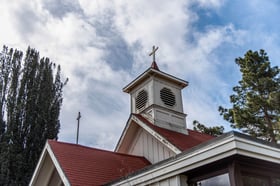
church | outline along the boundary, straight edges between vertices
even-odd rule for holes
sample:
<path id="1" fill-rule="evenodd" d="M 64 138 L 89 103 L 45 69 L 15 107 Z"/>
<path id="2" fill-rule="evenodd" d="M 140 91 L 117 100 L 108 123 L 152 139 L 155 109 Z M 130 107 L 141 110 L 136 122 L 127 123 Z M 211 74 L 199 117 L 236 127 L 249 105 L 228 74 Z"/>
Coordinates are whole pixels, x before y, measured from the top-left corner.
<path id="1" fill-rule="evenodd" d="M 229 132 L 217 137 L 197 132 L 186 128 L 186 115 L 183 110 L 182 90 L 188 86 L 188 82 L 160 70 L 155 60 L 155 52 L 157 48 L 153 47 L 153 61 L 150 67 L 123 88 L 123 92 L 128 93 L 131 99 L 131 112 L 114 151 L 110 151 L 73 144 L 51 140 L 47 141 L 29 185 L 34 186 L 70 186 L 125 185 L 176 186 L 254 186 L 258 185 L 265 186 L 280 186 L 280 146 L 236 132 Z"/>

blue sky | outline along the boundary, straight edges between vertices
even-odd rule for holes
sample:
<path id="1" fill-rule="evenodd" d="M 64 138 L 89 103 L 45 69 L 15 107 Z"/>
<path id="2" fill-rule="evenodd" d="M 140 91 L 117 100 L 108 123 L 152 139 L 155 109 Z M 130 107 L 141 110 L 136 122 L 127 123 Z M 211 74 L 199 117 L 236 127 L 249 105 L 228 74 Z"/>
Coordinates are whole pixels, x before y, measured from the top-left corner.
<path id="1" fill-rule="evenodd" d="M 123 0 L 114 1 L 104 0 L 36 0 L 32 1 L 16 0 L 0 0 L 0 44 L 23 50 L 30 46 L 39 50 L 42 57 L 46 56 L 55 62 L 61 64 L 64 77 L 69 77 L 69 82 L 64 91 L 64 100 L 61 112 L 61 129 L 58 140 L 70 142 L 75 142 L 76 136 L 77 113 L 81 111 L 80 143 L 86 145 L 108 149 L 114 148 L 127 121 L 130 111 L 130 96 L 122 92 L 122 88 L 150 66 L 152 59 L 148 55 L 153 45 L 160 46 L 155 60 L 161 70 L 188 81 L 190 86 L 183 90 L 184 110 L 187 115 L 187 122 L 188 128 L 192 128 L 192 121 L 197 120 L 209 126 L 216 125 L 224 125 L 227 131 L 231 130 L 228 123 L 222 119 L 217 110 L 220 105 L 229 107 L 229 97 L 232 93 L 232 87 L 236 85 L 241 76 L 235 62 L 235 58 L 243 56 L 248 50 L 265 49 L 270 58 L 272 66 L 279 66 L 280 32 L 279 16 L 280 4 L 278 0 L 263 1 L 259 0 L 181 0 L 175 1 L 149 0 L 137 0 L 133 1 Z"/>

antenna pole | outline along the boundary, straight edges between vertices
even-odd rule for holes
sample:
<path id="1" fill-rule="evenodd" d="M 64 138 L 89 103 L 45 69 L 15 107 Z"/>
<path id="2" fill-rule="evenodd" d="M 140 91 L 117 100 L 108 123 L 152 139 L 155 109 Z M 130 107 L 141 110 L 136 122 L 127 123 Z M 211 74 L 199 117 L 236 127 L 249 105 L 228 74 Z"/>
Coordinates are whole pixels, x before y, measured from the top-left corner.
<path id="1" fill-rule="evenodd" d="M 79 111 L 78 113 L 77 122 L 77 131 L 76 144 L 78 144 L 79 134 L 79 128 L 81 115 Z"/>

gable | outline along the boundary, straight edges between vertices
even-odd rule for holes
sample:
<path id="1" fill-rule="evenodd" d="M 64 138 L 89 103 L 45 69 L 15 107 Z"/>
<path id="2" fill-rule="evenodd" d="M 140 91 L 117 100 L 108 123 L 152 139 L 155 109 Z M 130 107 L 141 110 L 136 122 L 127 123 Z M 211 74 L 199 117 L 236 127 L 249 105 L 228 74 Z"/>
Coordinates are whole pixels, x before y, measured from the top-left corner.
<path id="1" fill-rule="evenodd" d="M 214 138 L 216 137 L 210 135 L 187 129 L 186 134 L 181 133 L 173 131 L 163 128 L 154 125 L 141 115 L 139 114 L 134 114 L 135 116 L 149 127 L 160 135 L 177 148 L 181 151 L 184 151 Z"/>
<path id="2" fill-rule="evenodd" d="M 44 186 L 53 185 L 60 186 L 64 185 L 59 175 L 57 170 L 54 165 L 49 155 L 50 154 L 46 154 L 45 159 L 44 157 L 43 163 L 41 169 L 41 170 L 34 181 L 33 184 L 29 184 L 32 185 L 37 185 Z"/>
<path id="3" fill-rule="evenodd" d="M 215 138 L 209 135 L 190 130 L 187 130 L 185 134 L 173 131 L 156 126 L 149 121 L 140 114 L 131 114 L 131 115 L 128 121 L 115 150 L 117 152 L 145 157 L 148 160 L 153 164 L 166 159 L 170 157 L 180 153 L 183 151 L 198 145 L 209 140 Z"/>
<path id="4" fill-rule="evenodd" d="M 191 130 L 186 130 L 186 134 L 180 133 L 156 126 L 149 121 L 140 114 L 131 114 L 131 115 L 122 134 L 118 143 L 115 150 L 117 152 L 126 153 L 130 153 L 131 144 L 133 147 L 133 143 L 136 143 L 134 139 L 137 139 L 137 135 L 139 130 L 144 130 L 150 134 L 164 146 L 168 149 L 176 154 L 178 154 L 188 149 L 215 138 L 215 137 L 210 135 Z"/>
<path id="5" fill-rule="evenodd" d="M 58 185 L 56 186 L 65 185 L 81 185 L 85 186 L 90 185 L 102 185 L 113 180 L 123 177 L 147 166 L 151 164 L 146 159 L 142 157 L 123 154 L 83 146 L 74 144 L 60 142 L 49 140 L 46 145 L 31 181 L 29 185 Z"/>
<path id="6" fill-rule="evenodd" d="M 29 185 L 32 186 L 45 186 L 52 185 L 57 186 L 70 185 L 70 184 L 63 172 L 53 153 L 50 148 L 49 144 L 47 143 L 46 143 L 36 168 L 32 177 Z"/>
<path id="7" fill-rule="evenodd" d="M 131 114 L 130 118 L 129 119 L 117 145 L 115 151 L 118 152 L 127 154 L 131 152 L 132 152 L 132 148 L 134 148 L 134 152 L 140 151 L 140 149 L 145 150 L 143 145 L 148 144 L 146 145 L 145 148 L 151 148 L 152 144 L 147 143 L 148 141 L 144 142 L 144 140 L 150 140 L 149 141 L 149 143 L 153 143 L 153 140 L 158 142 L 154 142 L 154 143 L 159 144 L 161 144 L 164 149 L 169 151 L 173 154 L 178 154 L 182 152 L 175 146 L 145 123 L 147 121 L 144 121 L 140 120 L 136 114 Z M 139 149 L 135 149 L 136 144 L 138 144 Z M 141 134 L 141 131 L 145 131 L 145 133 Z M 142 143 L 142 146 L 140 144 L 138 143 Z M 145 136 L 143 135 L 148 134 Z"/>
<path id="8" fill-rule="evenodd" d="M 172 156 L 177 155 L 158 140 L 144 129 L 139 129 L 139 130 L 132 143 L 128 151 L 128 155 L 129 154 L 146 157 L 145 158 L 148 160 L 153 164 L 160 161 L 164 160 Z"/>

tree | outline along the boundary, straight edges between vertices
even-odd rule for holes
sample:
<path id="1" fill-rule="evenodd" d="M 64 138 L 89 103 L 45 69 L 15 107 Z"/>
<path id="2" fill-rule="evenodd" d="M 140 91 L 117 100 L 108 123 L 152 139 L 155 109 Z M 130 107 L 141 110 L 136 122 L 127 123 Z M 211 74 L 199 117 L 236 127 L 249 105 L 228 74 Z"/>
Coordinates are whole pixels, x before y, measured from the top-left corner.
<path id="1" fill-rule="evenodd" d="M 224 119 L 230 122 L 232 127 L 238 129 L 247 134 L 276 143 L 279 138 L 280 112 L 280 79 L 279 75 L 280 69 L 276 66 L 272 68 L 269 59 L 269 58 L 264 50 L 256 51 L 254 52 L 250 50 L 242 58 L 240 57 L 235 60 L 236 64 L 239 66 L 242 77 L 237 86 L 233 87 L 234 94 L 230 96 L 230 101 L 232 104 L 232 108 L 224 108 L 220 105 L 219 110 Z"/>
<path id="2" fill-rule="evenodd" d="M 3 50 L 0 54 L 0 144 L 0 185 L 27 185 L 31 177 L 39 158 L 41 152 L 47 139 L 57 139 L 58 134 L 60 127 L 59 114 L 63 99 L 62 96 L 62 90 L 67 81 L 61 82 L 61 70 L 59 65 L 57 66 L 47 58 L 40 58 L 39 53 L 34 49 L 28 47 L 24 59 L 21 51 L 10 49 L 4 45 Z"/>
<path id="3" fill-rule="evenodd" d="M 222 126 L 207 127 L 196 120 L 194 120 L 193 123 L 194 128 L 192 128 L 196 131 L 197 131 L 207 134 L 214 136 L 218 136 L 222 135 L 224 131 L 224 127 Z"/>

